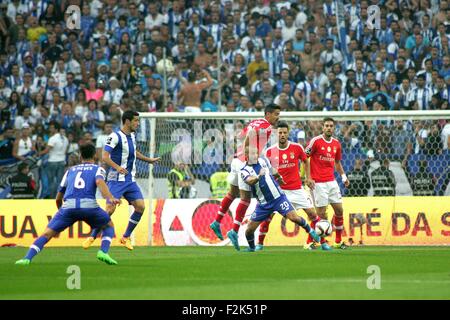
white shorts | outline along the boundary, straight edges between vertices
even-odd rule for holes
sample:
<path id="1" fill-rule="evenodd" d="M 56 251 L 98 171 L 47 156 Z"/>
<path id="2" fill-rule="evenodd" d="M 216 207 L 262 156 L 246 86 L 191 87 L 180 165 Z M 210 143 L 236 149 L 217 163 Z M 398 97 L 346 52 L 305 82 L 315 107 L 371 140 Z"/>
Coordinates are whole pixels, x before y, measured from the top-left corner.
<path id="1" fill-rule="evenodd" d="M 329 204 L 336 203 L 342 203 L 342 196 L 338 185 L 336 180 L 328 182 L 322 183 L 315 183 L 315 187 L 313 192 L 314 202 L 316 207 L 325 207 Z"/>
<path id="2" fill-rule="evenodd" d="M 310 195 L 307 191 L 302 188 L 303 189 L 291 190 L 283 190 L 287 197 L 296 210 L 301 209 L 306 209 L 313 208 L 314 206 L 312 199 Z"/>
<path id="3" fill-rule="evenodd" d="M 246 164 L 237 158 L 233 158 L 231 165 L 231 169 L 230 172 L 228 176 L 228 181 L 231 185 L 236 186 L 241 190 L 246 191 L 251 191 L 251 187 L 246 183 L 243 180 L 240 172 L 243 167 Z"/>

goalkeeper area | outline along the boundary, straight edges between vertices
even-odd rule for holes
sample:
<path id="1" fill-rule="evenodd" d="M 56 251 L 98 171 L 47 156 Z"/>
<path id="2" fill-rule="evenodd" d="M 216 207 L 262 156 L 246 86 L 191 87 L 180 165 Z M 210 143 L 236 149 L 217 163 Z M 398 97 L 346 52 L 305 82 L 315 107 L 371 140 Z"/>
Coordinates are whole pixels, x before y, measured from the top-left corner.
<path id="1" fill-rule="evenodd" d="M 106 266 L 95 259 L 95 250 L 84 251 L 80 248 L 46 248 L 28 268 L 18 268 L 10 262 L 23 255 L 25 248 L 0 248 L 0 299 L 137 299 L 186 300 L 205 299 L 209 300 L 238 299 L 260 300 L 265 299 L 417 299 L 450 299 L 450 250 L 445 247 L 389 247 L 353 247 L 348 250 L 336 250 L 331 252 L 315 251 L 305 251 L 298 247 L 280 247 L 268 248 L 257 254 L 236 252 L 232 247 L 138 247 L 131 253 L 122 248 L 112 248 L 111 253 L 120 263 L 114 267 Z"/>

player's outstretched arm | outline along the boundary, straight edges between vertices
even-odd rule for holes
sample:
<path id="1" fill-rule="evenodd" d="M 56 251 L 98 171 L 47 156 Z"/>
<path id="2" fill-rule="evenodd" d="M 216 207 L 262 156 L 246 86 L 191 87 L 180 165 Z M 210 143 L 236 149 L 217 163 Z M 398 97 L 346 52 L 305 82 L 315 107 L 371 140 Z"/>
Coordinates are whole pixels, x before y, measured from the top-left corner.
<path id="1" fill-rule="evenodd" d="M 108 201 L 114 205 L 119 205 L 121 204 L 121 200 L 119 199 L 114 198 L 114 197 L 111 193 L 108 187 L 103 179 L 96 179 L 96 184 L 100 191 L 102 195 L 105 199 L 110 200 Z"/>
<path id="2" fill-rule="evenodd" d="M 152 158 L 144 156 L 143 154 L 138 151 L 136 151 L 136 155 L 138 159 L 152 164 L 157 162 L 161 159 L 159 157 L 155 158 Z"/>

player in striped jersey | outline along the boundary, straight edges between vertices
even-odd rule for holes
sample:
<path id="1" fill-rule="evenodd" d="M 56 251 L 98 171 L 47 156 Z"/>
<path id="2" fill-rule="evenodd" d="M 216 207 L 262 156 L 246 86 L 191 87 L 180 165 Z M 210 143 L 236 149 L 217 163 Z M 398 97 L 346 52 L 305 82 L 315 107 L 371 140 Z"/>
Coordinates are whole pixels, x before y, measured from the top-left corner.
<path id="1" fill-rule="evenodd" d="M 136 164 L 136 159 L 151 163 L 157 162 L 160 158 L 150 158 L 145 156 L 136 149 L 136 140 L 135 133 L 139 125 L 139 113 L 132 111 L 125 111 L 122 116 L 122 129 L 112 133 L 108 138 L 103 151 L 102 160 L 110 167 L 107 179 L 111 192 L 117 199 L 123 197 L 134 207 L 134 211 L 130 217 L 127 228 L 120 241 L 128 250 L 133 250 L 130 238 L 131 234 L 139 222 L 145 209 L 145 203 L 140 189 L 135 180 Z M 83 248 L 87 249 L 92 245 L 100 230 L 94 228 L 90 237 L 83 242 Z M 111 216 L 114 212 L 116 207 L 107 202 L 106 210 Z"/>
<path id="2" fill-rule="evenodd" d="M 73 224 L 78 221 L 84 221 L 92 227 L 101 229 L 103 233 L 101 248 L 97 253 L 98 260 L 113 265 L 118 263 L 108 255 L 108 253 L 114 232 L 114 227 L 110 217 L 98 204 L 96 200 L 96 193 L 97 187 L 113 208 L 121 201 L 113 196 L 105 183 L 105 170 L 97 165 L 96 166 L 94 158 L 96 153 L 95 145 L 87 144 L 80 147 L 82 163 L 67 170 L 61 182 L 56 199 L 58 211 L 49 223 L 43 234 L 31 245 L 27 254 L 24 258 L 16 262 L 17 265 L 29 265 L 31 261 L 43 248 L 48 241 Z"/>
<path id="3" fill-rule="evenodd" d="M 245 155 L 241 146 L 231 164 L 231 168 L 228 180 L 230 184 L 230 189 L 226 196 L 222 199 L 220 207 L 215 219 L 210 225 L 210 227 L 219 239 L 223 240 L 221 229 L 221 222 L 235 198 L 240 197 L 240 201 L 237 208 L 232 230 L 228 231 L 227 235 L 237 250 L 239 250 L 238 239 L 238 232 L 241 224 L 251 200 L 251 191 L 249 186 L 241 179 L 240 171 L 245 160 Z M 278 122 L 280 111 L 280 106 L 272 104 L 265 108 L 265 119 L 257 119 L 250 122 L 243 131 L 242 136 L 238 138 L 244 139 L 243 146 L 256 145 L 259 152 L 262 152 L 269 140 L 272 130 L 272 126 Z"/>
<path id="4" fill-rule="evenodd" d="M 257 198 L 258 203 L 255 210 L 251 216 L 245 235 L 249 245 L 247 251 L 251 252 L 255 251 L 255 244 L 254 233 L 260 224 L 271 216 L 275 211 L 303 228 L 315 241 L 319 242 L 320 238 L 302 217 L 298 216 L 294 208 L 279 185 L 285 184 L 283 177 L 279 174 L 277 170 L 272 167 L 269 160 L 265 157 L 258 157 L 258 148 L 246 148 L 246 154 L 247 160 L 241 170 L 241 176 L 243 181 L 250 186 L 253 196 Z"/>
<path id="5" fill-rule="evenodd" d="M 270 161 L 272 166 L 282 175 L 285 182 L 281 187 L 286 196 L 297 211 L 303 209 L 308 216 L 309 220 L 316 222 L 320 220 L 315 211 L 313 202 L 308 192 L 302 186 L 299 161 L 303 162 L 305 167 L 306 179 L 310 180 L 310 169 L 306 154 L 303 148 L 300 144 L 293 143 L 288 140 L 289 132 L 289 127 L 286 122 L 280 121 L 277 126 L 278 136 L 278 144 L 272 146 L 266 150 L 265 155 Z M 260 225 L 260 231 L 258 244 L 256 250 L 263 250 L 263 245 L 265 237 L 268 232 L 270 223 L 273 215 Z M 309 236 L 304 248 L 308 250 L 315 249 L 311 238 Z M 322 240 L 321 243 L 322 250 L 330 250 L 331 248 L 327 243 Z"/>

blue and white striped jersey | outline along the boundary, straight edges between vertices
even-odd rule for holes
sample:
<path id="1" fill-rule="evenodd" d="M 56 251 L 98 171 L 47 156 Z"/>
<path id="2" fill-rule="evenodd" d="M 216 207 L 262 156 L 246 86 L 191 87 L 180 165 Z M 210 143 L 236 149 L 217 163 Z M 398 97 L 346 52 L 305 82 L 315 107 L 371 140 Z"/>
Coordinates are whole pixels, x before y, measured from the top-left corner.
<path id="1" fill-rule="evenodd" d="M 97 187 L 96 180 L 99 179 L 105 180 L 106 172 L 102 167 L 92 163 L 85 163 L 71 167 L 66 171 L 60 184 L 58 191 L 64 194 L 64 201 L 63 208 L 95 208 L 99 206 L 96 200 L 96 193 Z"/>
<path id="2" fill-rule="evenodd" d="M 257 198 L 258 202 L 263 205 L 271 202 L 283 195 L 284 193 L 281 189 L 278 183 L 274 178 L 272 174 L 273 169 L 268 159 L 264 157 L 260 157 L 257 164 L 250 165 L 247 162 L 241 170 L 241 175 L 244 181 L 253 176 L 258 176 L 261 170 L 264 169 L 266 174 L 260 178 L 259 182 L 251 187 L 253 196 Z"/>
<path id="3" fill-rule="evenodd" d="M 108 181 L 125 181 L 129 182 L 131 181 L 135 181 L 136 163 L 136 140 L 135 133 L 131 133 L 130 135 L 127 135 L 120 130 L 112 133 L 108 136 L 104 149 L 104 150 L 110 153 L 112 161 L 121 167 L 126 169 L 128 172 L 128 175 L 120 174 L 114 169 L 110 167 L 107 178 Z"/>

